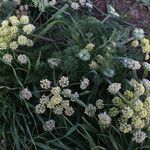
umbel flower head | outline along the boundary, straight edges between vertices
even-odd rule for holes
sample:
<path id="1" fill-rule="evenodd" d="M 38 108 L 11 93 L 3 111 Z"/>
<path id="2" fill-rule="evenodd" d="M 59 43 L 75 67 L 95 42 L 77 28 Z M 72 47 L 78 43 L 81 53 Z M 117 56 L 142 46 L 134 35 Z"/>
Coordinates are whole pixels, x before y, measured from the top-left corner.
<path id="1" fill-rule="evenodd" d="M 20 91 L 20 95 L 25 99 L 28 100 L 32 97 L 32 93 L 30 92 L 28 88 L 25 88 Z"/>
<path id="2" fill-rule="evenodd" d="M 143 39 L 144 37 L 144 33 L 143 29 L 135 28 L 133 32 L 133 36 L 137 39 Z"/>
<path id="3" fill-rule="evenodd" d="M 149 71 L 150 71 L 150 64 L 147 62 L 143 62 L 143 67 Z"/>
<path id="4" fill-rule="evenodd" d="M 68 77 L 62 76 L 59 81 L 58 81 L 60 86 L 63 87 L 65 87 L 69 85 L 69 81 Z"/>
<path id="5" fill-rule="evenodd" d="M 150 81 L 147 79 L 143 79 L 141 82 L 145 88 L 146 94 L 149 95 L 150 95 Z"/>
<path id="6" fill-rule="evenodd" d="M 109 116 L 105 111 L 104 113 L 100 113 L 98 116 L 99 120 L 99 124 L 103 126 L 104 127 L 108 127 L 109 126 L 111 122 L 111 118 Z"/>
<path id="7" fill-rule="evenodd" d="M 108 90 L 111 94 L 117 94 L 121 88 L 121 84 L 119 83 L 111 83 L 113 84 L 109 85 Z"/>
<path id="8" fill-rule="evenodd" d="M 35 29 L 34 25 L 30 24 L 28 24 L 23 27 L 23 31 L 28 35 L 32 33 Z"/>
<path id="9" fill-rule="evenodd" d="M 31 46 L 33 45 L 33 41 L 28 38 L 28 35 L 32 33 L 33 32 L 35 28 L 34 25 L 30 24 L 29 21 L 29 17 L 27 16 L 22 16 L 19 20 L 16 16 L 12 16 L 7 19 L 9 20 L 6 20 L 2 21 L 0 28 L 0 50 L 4 50 L 8 49 L 15 50 L 20 46 Z"/>
<path id="10" fill-rule="evenodd" d="M 133 87 L 136 94 L 136 95 L 140 96 L 140 95 L 144 94 L 145 90 L 144 86 L 136 81 L 135 79 L 131 79 L 129 82 L 129 84 Z"/>
<path id="11" fill-rule="evenodd" d="M 17 57 L 20 64 L 27 64 L 28 60 L 29 60 L 27 56 L 24 54 L 19 54 L 21 55 L 17 55 L 19 56 Z"/>
<path id="12" fill-rule="evenodd" d="M 125 67 L 133 70 L 138 70 L 142 67 L 141 66 L 139 62 L 132 59 L 126 58 L 124 58 L 122 62 Z"/>
<path id="13" fill-rule="evenodd" d="M 150 47 L 150 43 L 149 39 L 145 38 L 144 37 L 141 41 L 141 45 L 142 51 L 145 55 L 145 60 L 148 60 L 149 59 Z"/>
<path id="14" fill-rule="evenodd" d="M 133 45 L 131 46 L 135 48 L 139 46 L 139 41 L 138 40 L 133 40 L 135 41 L 132 41 L 131 45 Z"/>
<path id="15" fill-rule="evenodd" d="M 68 86 L 69 82 L 68 78 L 64 76 L 63 75 L 59 81 L 58 80 L 59 86 L 51 87 L 51 82 L 49 80 L 45 79 L 41 80 L 40 83 L 41 88 L 45 89 L 47 93 L 50 88 L 51 88 L 51 90 L 49 96 L 47 96 L 43 95 L 40 99 L 40 102 L 37 106 L 36 104 L 35 110 L 37 114 L 40 114 L 45 113 L 46 110 L 49 109 L 56 115 L 60 115 L 64 114 L 69 117 L 73 115 L 75 111 L 73 107 L 70 104 L 70 102 L 73 96 L 75 97 L 75 92 L 73 95 L 72 92 L 70 89 L 65 89 L 66 86 Z"/>
<path id="16" fill-rule="evenodd" d="M 80 6 L 77 2 L 72 2 L 71 4 L 71 8 L 75 10 L 77 10 L 81 7 Z"/>
<path id="17" fill-rule="evenodd" d="M 104 108 L 104 104 L 103 100 L 99 99 L 96 101 L 96 105 L 97 109 L 101 109 Z"/>
<path id="18" fill-rule="evenodd" d="M 94 105 L 90 104 L 85 108 L 85 114 L 89 116 L 89 117 L 93 117 L 95 115 L 96 111 L 96 107 Z"/>
<path id="19" fill-rule="evenodd" d="M 118 118 L 119 128 L 120 131 L 124 133 L 128 133 L 128 132 L 142 129 L 146 128 L 149 125 L 150 121 L 150 97 L 149 99 L 150 88 L 149 81 L 146 79 L 145 79 L 140 82 L 136 81 L 135 79 L 131 79 L 131 81 L 129 81 L 129 84 L 133 87 L 132 91 L 126 90 L 123 94 L 119 93 L 112 101 L 112 102 L 114 105 L 109 111 L 109 115 L 112 117 Z"/>
<path id="20" fill-rule="evenodd" d="M 45 79 L 44 79 L 40 81 L 40 85 L 42 89 L 49 89 L 51 85 L 51 82 L 49 80 Z"/>
<path id="21" fill-rule="evenodd" d="M 79 0 L 79 3 L 82 5 L 80 6 L 84 6 L 86 4 L 86 0 Z"/>
<path id="22" fill-rule="evenodd" d="M 90 43 L 86 45 L 85 49 L 90 52 L 91 51 L 94 49 L 95 45 L 92 43 Z"/>
<path id="23" fill-rule="evenodd" d="M 135 132 L 134 131 L 132 141 L 137 142 L 135 143 L 140 143 L 145 142 L 143 141 L 147 138 L 146 133 L 142 132 L 144 131 L 139 130 Z"/>
<path id="24" fill-rule="evenodd" d="M 90 64 L 89 65 L 90 69 L 97 70 L 99 66 L 96 62 L 97 61 L 92 60 Z"/>
<path id="25" fill-rule="evenodd" d="M 46 121 L 44 126 L 43 127 L 44 130 L 46 131 L 50 130 L 50 131 L 54 129 L 55 127 L 55 121 L 51 119 L 51 120 Z"/>
<path id="26" fill-rule="evenodd" d="M 11 63 L 13 59 L 13 56 L 10 54 L 8 53 L 3 56 L 3 60 L 8 63 Z"/>
<path id="27" fill-rule="evenodd" d="M 89 83 L 89 79 L 88 78 L 84 78 L 81 82 L 80 87 L 82 90 L 86 89 L 88 87 Z"/>
<path id="28" fill-rule="evenodd" d="M 123 118 L 127 118 L 127 119 L 132 117 L 134 112 L 133 111 L 130 107 L 126 107 L 122 109 Z"/>
<path id="29" fill-rule="evenodd" d="M 131 125 L 126 123 L 121 123 L 119 127 L 119 130 L 124 133 L 127 133 L 131 131 L 132 129 Z"/>

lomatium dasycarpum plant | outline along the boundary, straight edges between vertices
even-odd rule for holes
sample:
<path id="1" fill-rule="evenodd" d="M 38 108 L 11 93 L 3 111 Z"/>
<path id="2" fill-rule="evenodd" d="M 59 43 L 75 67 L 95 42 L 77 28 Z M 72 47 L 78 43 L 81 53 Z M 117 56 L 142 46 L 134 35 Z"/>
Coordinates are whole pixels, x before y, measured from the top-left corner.
<path id="1" fill-rule="evenodd" d="M 49 94 L 47 95 L 42 95 L 41 99 L 40 97 L 40 102 L 35 108 L 35 112 L 38 114 L 44 114 L 48 109 L 50 113 L 54 113 L 56 115 L 63 115 L 63 114 L 70 117 L 71 116 L 75 113 L 75 111 L 71 103 L 77 103 L 83 107 L 87 106 L 80 100 L 79 101 L 79 96 L 83 94 L 83 92 L 80 93 L 80 94 L 77 92 L 72 93 L 74 92 L 69 88 L 74 85 L 79 85 L 79 86 L 81 90 L 85 90 L 89 85 L 89 79 L 84 77 L 79 83 L 70 83 L 68 77 L 62 76 L 58 82 L 59 83 L 50 83 L 52 82 L 47 79 L 44 79 L 40 81 L 40 85 L 43 90 L 42 94 L 47 93 Z M 53 118 L 51 118 L 48 122 L 53 122 L 52 126 L 55 122 Z M 53 127 L 50 126 L 50 124 L 47 128 L 47 130 L 52 130 Z M 26 96 L 22 94 L 22 91 L 21 91 L 22 97 L 26 99 L 28 98 Z M 44 130 L 46 130 L 47 122 L 44 126 Z"/>
<path id="2" fill-rule="evenodd" d="M 122 95 L 119 91 L 121 87 L 121 85 L 118 89 L 115 84 L 114 86 L 115 83 L 111 84 L 108 89 L 111 94 L 116 94 L 118 93 L 119 94 L 113 98 L 112 102 L 114 106 L 115 107 L 110 108 L 109 113 L 112 118 L 118 117 L 119 129 L 119 130 L 124 133 L 133 133 L 134 136 L 132 140 L 138 143 L 139 143 L 143 142 L 146 138 L 147 137 L 146 133 L 143 133 L 148 130 L 149 130 L 150 118 L 150 104 L 149 106 L 150 99 L 149 95 L 150 93 L 150 89 L 149 85 L 150 81 L 146 79 L 143 79 L 140 83 L 134 79 L 132 79 L 128 82 L 131 87 L 130 90 L 126 90 Z M 136 138 L 135 136 L 136 134 Z"/>
<path id="3" fill-rule="evenodd" d="M 24 64 L 26 64 L 28 61 L 28 57 L 24 54 L 20 54 L 16 56 L 16 55 L 18 52 L 18 50 L 26 46 L 28 47 L 32 47 L 33 46 L 33 42 L 29 37 L 29 36 L 35 29 L 34 25 L 29 22 L 29 17 L 27 16 L 23 16 L 19 19 L 15 16 L 11 16 L 6 20 L 2 21 L 0 29 L 0 47 L 2 58 L 5 62 L 10 63 L 12 62 L 14 58 L 12 57 L 17 57 L 19 63 Z"/>
<path id="4" fill-rule="evenodd" d="M 28 2 L 31 15 L 34 11 L 34 16 L 17 15 L 19 16 L 10 16 L 1 22 L 0 31 L 0 50 L 2 70 L 2 84 L 0 94 L 0 113 L 0 118 L 5 121 L 0 124 L 0 143 L 7 148 L 20 150 L 21 149 L 79 149 L 83 150 L 88 149 L 130 149 L 139 148 L 139 143 L 142 148 L 147 147 L 149 141 L 150 109 L 150 81 L 146 79 L 150 69 L 150 64 L 148 63 L 150 50 L 150 43 L 148 38 L 144 36 L 144 31 L 138 28 L 134 28 L 132 33 L 129 32 L 128 28 L 119 24 L 119 17 L 121 16 L 111 5 L 107 5 L 108 11 L 106 15 L 104 12 L 105 19 L 101 21 L 93 16 L 94 9 L 100 10 L 95 6 L 93 1 L 85 0 L 75 0 L 71 1 L 65 0 L 60 1 L 58 0 L 36 0 L 32 0 L 33 3 Z M 12 83 L 8 77 L 14 78 Z M 128 136 L 133 136 L 131 142 Z M 34 23 L 30 24 L 30 17 Z M 7 74 L 12 70 L 12 75 Z M 140 78 L 137 74 L 141 71 Z M 35 28 L 35 24 L 37 28 L 33 36 Z M 29 38 L 32 35 L 34 39 Z M 4 77 L 7 73 L 6 80 Z M 33 7 L 38 7 L 39 9 Z"/>
<path id="5" fill-rule="evenodd" d="M 112 108 L 110 104 L 105 104 L 103 99 L 98 99 L 95 104 L 95 105 L 91 104 L 87 104 L 89 105 L 85 108 L 85 114 L 89 116 L 90 117 L 94 117 L 94 116 L 98 117 L 98 122 L 100 127 L 105 129 L 114 124 L 116 124 L 121 132 L 125 134 L 129 133 L 134 135 L 133 136 L 132 141 L 136 143 L 142 143 L 148 138 L 150 138 L 148 134 L 150 122 L 150 81 L 146 79 L 142 79 L 140 83 L 134 79 L 131 79 L 128 83 L 130 86 L 129 90 L 125 90 L 125 92 L 124 93 L 120 92 L 121 88 L 121 84 L 119 83 L 111 83 L 108 88 L 109 93 L 116 96 L 112 99 L 112 103 L 113 107 Z"/>

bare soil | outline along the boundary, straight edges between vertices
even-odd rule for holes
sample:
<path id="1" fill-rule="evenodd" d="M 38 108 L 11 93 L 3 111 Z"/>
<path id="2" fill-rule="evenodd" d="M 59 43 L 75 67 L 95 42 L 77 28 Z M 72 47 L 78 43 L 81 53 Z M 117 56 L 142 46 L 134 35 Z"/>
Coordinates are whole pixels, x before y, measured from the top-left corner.
<path id="1" fill-rule="evenodd" d="M 121 16 L 122 18 L 131 24 L 135 25 L 136 27 L 143 28 L 148 36 L 149 34 L 150 36 L 150 9 L 148 7 L 141 4 L 137 4 L 135 0 L 101 0 L 95 0 L 95 3 L 98 8 L 104 12 L 107 13 L 107 7 L 108 1 L 109 1 L 109 4 L 111 4 Z M 101 15 L 99 14 L 98 14 L 99 16 Z"/>

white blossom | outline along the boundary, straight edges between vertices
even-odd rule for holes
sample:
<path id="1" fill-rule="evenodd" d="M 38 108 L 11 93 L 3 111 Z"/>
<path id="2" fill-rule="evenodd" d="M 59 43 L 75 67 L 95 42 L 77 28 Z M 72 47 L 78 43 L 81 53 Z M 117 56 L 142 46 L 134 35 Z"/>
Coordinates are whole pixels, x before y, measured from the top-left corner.
<path id="1" fill-rule="evenodd" d="M 9 63 L 11 63 L 13 59 L 13 56 L 10 54 L 8 53 L 3 56 L 3 60 Z"/>
<path id="2" fill-rule="evenodd" d="M 29 90 L 28 88 L 25 88 L 20 91 L 20 95 L 25 99 L 29 100 L 32 96 L 32 94 Z"/>
<path id="3" fill-rule="evenodd" d="M 131 59 L 127 59 L 127 58 L 123 60 L 123 63 L 125 67 L 133 70 L 139 70 L 141 67 L 140 63 L 137 61 Z"/>
<path id="4" fill-rule="evenodd" d="M 85 6 L 86 2 L 86 0 L 79 0 L 79 3 L 82 5 L 80 6 Z"/>
<path id="5" fill-rule="evenodd" d="M 86 89 L 88 87 L 89 83 L 89 79 L 85 78 L 81 81 L 80 87 L 82 90 Z"/>
<path id="6" fill-rule="evenodd" d="M 135 28 L 133 32 L 133 36 L 137 39 L 143 39 L 144 37 L 144 33 L 143 29 Z"/>
<path id="7" fill-rule="evenodd" d="M 111 83 L 113 84 L 109 85 L 108 90 L 111 94 L 116 94 L 118 91 L 119 93 L 119 91 L 121 88 L 121 84 L 119 83 Z"/>
<path id="8" fill-rule="evenodd" d="M 22 54 L 18 55 L 18 61 L 22 64 L 26 64 L 28 62 L 28 58 L 25 54 Z"/>
<path id="9" fill-rule="evenodd" d="M 137 143 L 141 143 L 147 138 L 146 133 L 142 132 L 144 131 L 139 130 L 133 133 L 133 135 L 132 141 L 133 141 Z"/>
<path id="10" fill-rule="evenodd" d="M 59 85 L 62 87 L 65 87 L 69 85 L 69 81 L 68 77 L 62 76 L 59 81 Z"/>
<path id="11" fill-rule="evenodd" d="M 74 111 L 73 107 L 68 107 L 66 108 L 65 109 L 65 115 L 70 116 L 72 116 L 73 115 L 75 111 Z"/>
<path id="12" fill-rule="evenodd" d="M 74 2 L 71 3 L 71 8 L 75 9 L 73 10 L 77 10 L 81 7 L 80 6 L 78 3 Z"/>
<path id="13" fill-rule="evenodd" d="M 105 126 L 103 127 L 107 127 L 111 122 L 111 119 L 107 113 L 105 111 L 104 113 L 100 113 L 98 116 L 100 125 Z"/>
<path id="14" fill-rule="evenodd" d="M 42 89 L 49 89 L 51 85 L 51 82 L 49 80 L 45 79 L 44 79 L 40 81 L 40 85 Z"/>
<path id="15" fill-rule="evenodd" d="M 49 130 L 53 130 L 55 127 L 55 121 L 53 120 L 49 120 L 47 122 L 46 120 L 44 127 L 43 125 L 43 129 L 46 131 Z"/>
<path id="16" fill-rule="evenodd" d="M 147 69 L 149 72 L 150 70 L 150 64 L 147 62 L 143 62 L 143 67 Z"/>

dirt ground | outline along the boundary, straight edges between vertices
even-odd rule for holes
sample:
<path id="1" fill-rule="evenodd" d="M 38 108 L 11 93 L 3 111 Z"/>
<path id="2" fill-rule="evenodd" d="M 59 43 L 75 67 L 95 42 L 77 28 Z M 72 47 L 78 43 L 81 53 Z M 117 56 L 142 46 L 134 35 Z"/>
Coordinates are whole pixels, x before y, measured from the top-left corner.
<path id="1" fill-rule="evenodd" d="M 125 20 L 130 23 L 136 26 L 144 29 L 146 34 L 149 35 L 150 35 L 150 9 L 148 7 L 141 4 L 136 3 L 136 1 L 134 0 L 95 0 L 95 2 L 96 6 L 102 10 L 102 11 L 106 13 L 107 11 L 107 4 L 111 4 L 122 17 L 124 21 Z"/>

